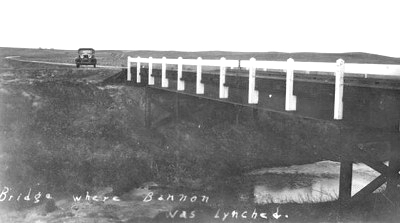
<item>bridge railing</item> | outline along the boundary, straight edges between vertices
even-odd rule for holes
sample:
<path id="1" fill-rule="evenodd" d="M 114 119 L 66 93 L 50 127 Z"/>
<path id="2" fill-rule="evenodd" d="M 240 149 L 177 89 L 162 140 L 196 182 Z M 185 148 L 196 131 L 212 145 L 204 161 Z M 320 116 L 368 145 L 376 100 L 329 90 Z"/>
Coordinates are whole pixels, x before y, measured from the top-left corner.
<path id="1" fill-rule="evenodd" d="M 166 88 L 170 85 L 166 76 L 167 64 L 172 65 L 177 65 L 177 91 L 183 91 L 185 88 L 185 83 L 182 77 L 183 65 L 196 66 L 196 94 L 204 94 L 204 83 L 202 83 L 202 66 L 214 66 L 219 67 L 219 98 L 228 98 L 229 92 L 229 87 L 225 85 L 226 73 L 226 67 L 237 68 L 243 67 L 249 70 L 248 104 L 258 104 L 259 98 L 259 93 L 255 88 L 256 84 L 256 69 L 266 69 L 281 70 L 286 72 L 286 84 L 285 111 L 295 111 L 296 107 L 297 99 L 293 92 L 294 71 L 311 71 L 331 73 L 335 76 L 334 118 L 340 121 L 343 117 L 343 96 L 344 74 L 362 74 L 366 79 L 369 74 L 380 75 L 400 76 L 400 65 L 376 64 L 363 64 L 349 63 L 345 65 L 344 60 L 338 59 L 336 63 L 314 62 L 296 62 L 291 58 L 286 61 L 258 61 L 252 57 L 250 60 L 229 60 L 222 58 L 219 60 L 212 60 L 199 58 L 195 59 L 184 59 L 180 57 L 176 59 L 158 58 L 139 58 L 128 57 L 127 64 L 128 71 L 126 80 L 131 81 L 131 64 L 136 62 L 136 80 L 139 84 L 141 81 L 140 71 L 142 62 L 148 64 L 148 85 L 154 85 L 154 77 L 152 74 L 153 64 L 161 64 L 161 87 Z"/>

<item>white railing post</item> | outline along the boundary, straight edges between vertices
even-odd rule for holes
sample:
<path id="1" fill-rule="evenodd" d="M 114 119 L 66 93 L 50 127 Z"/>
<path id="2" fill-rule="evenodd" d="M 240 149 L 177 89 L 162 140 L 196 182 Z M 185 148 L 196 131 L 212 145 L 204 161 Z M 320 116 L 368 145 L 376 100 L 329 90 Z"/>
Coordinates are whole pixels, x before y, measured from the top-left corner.
<path id="1" fill-rule="evenodd" d="M 141 64 L 140 63 L 140 58 L 138 55 L 137 60 L 137 83 L 141 83 L 140 68 Z"/>
<path id="2" fill-rule="evenodd" d="M 131 81 L 131 65 L 130 58 L 132 57 L 128 56 L 127 61 L 127 81 Z"/>
<path id="3" fill-rule="evenodd" d="M 196 82 L 196 94 L 204 94 L 204 85 L 205 84 L 201 83 L 202 79 L 202 59 L 203 58 L 199 57 L 197 59 L 197 65 Z"/>
<path id="4" fill-rule="evenodd" d="M 154 58 L 150 57 L 149 56 L 148 71 L 148 85 L 154 85 L 154 77 L 152 75 L 152 69 L 153 65 L 152 64 L 152 59 Z"/>
<path id="5" fill-rule="evenodd" d="M 250 67 L 247 67 L 249 71 L 249 86 L 248 99 L 248 103 L 251 104 L 257 104 L 258 102 L 259 91 L 255 90 L 256 72 L 255 62 L 256 60 L 255 58 L 251 58 L 250 61 Z"/>
<path id="6" fill-rule="evenodd" d="M 185 87 L 185 83 L 182 79 L 182 72 L 183 66 L 182 61 L 182 57 L 179 57 L 178 59 L 178 63 L 177 80 L 177 90 L 179 91 L 183 91 Z"/>
<path id="7" fill-rule="evenodd" d="M 335 89 L 334 108 L 334 119 L 337 120 L 341 120 L 343 117 L 343 97 L 344 77 L 344 69 L 345 63 L 343 59 L 338 59 L 336 62 L 335 82 Z"/>
<path id="8" fill-rule="evenodd" d="M 166 57 L 163 57 L 162 60 L 162 70 L 161 85 L 163 88 L 167 88 L 169 84 L 169 82 L 167 78 L 166 77 Z"/>
<path id="9" fill-rule="evenodd" d="M 225 86 L 226 76 L 226 65 L 225 60 L 226 60 L 223 56 L 220 60 L 220 73 L 219 90 L 219 98 L 228 98 L 229 88 L 230 87 Z"/>
<path id="10" fill-rule="evenodd" d="M 293 95 L 293 91 L 294 73 L 294 69 L 293 71 L 294 64 L 294 60 L 291 58 L 290 57 L 287 61 L 286 78 L 286 89 L 285 106 L 285 110 L 288 111 L 295 111 L 296 109 L 297 98 Z"/>

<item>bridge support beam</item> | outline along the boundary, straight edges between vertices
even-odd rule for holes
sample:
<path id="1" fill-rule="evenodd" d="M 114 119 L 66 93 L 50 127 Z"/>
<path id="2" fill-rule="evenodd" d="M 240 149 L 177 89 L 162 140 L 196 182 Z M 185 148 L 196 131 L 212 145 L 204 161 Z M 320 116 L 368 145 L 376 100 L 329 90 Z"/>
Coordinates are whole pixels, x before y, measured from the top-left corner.
<path id="1" fill-rule="evenodd" d="M 259 93 L 256 89 L 255 91 L 256 81 L 256 68 L 255 63 L 256 59 L 255 58 L 251 58 L 250 60 L 249 75 L 249 86 L 248 99 L 248 103 L 251 104 L 258 104 L 259 94 Z"/>
<path id="2" fill-rule="evenodd" d="M 221 59 L 220 73 L 219 86 L 219 98 L 223 98 L 224 99 L 228 98 L 229 90 L 229 86 L 228 88 L 225 84 L 226 80 L 226 64 L 225 66 L 224 61 L 226 60 L 223 56 Z"/>
<path id="3" fill-rule="evenodd" d="M 152 123 L 151 100 L 151 89 L 150 89 L 147 87 L 145 87 L 145 117 L 144 123 L 146 128 L 151 128 Z"/>
<path id="4" fill-rule="evenodd" d="M 197 66 L 196 81 L 196 94 L 204 94 L 204 83 L 200 82 L 202 81 L 202 58 L 200 57 L 197 58 L 198 62 Z"/>
<path id="5" fill-rule="evenodd" d="M 132 57 L 128 56 L 127 61 L 127 81 L 131 81 L 131 63 L 130 58 Z"/>
<path id="6" fill-rule="evenodd" d="M 137 80 L 136 82 L 139 83 L 141 83 L 141 78 L 140 73 L 141 63 L 139 62 L 140 58 L 141 57 L 137 57 L 137 61 L 138 59 L 137 64 L 137 72 L 136 76 L 137 74 L 136 78 L 137 77 L 136 81 Z"/>
<path id="7" fill-rule="evenodd" d="M 235 124 L 238 125 L 240 124 L 240 116 L 242 112 L 243 107 L 239 105 L 234 105 L 235 115 Z"/>
<path id="8" fill-rule="evenodd" d="M 392 201 L 398 205 L 400 205 L 400 178 L 398 170 L 400 169 L 400 152 L 398 147 L 400 143 L 396 143 L 398 144 L 394 146 L 393 145 L 391 153 L 391 157 L 389 161 L 389 176 L 387 184 L 387 192 L 388 196 L 391 200 Z"/>
<path id="9" fill-rule="evenodd" d="M 342 210 L 347 203 L 351 198 L 352 177 L 352 167 L 353 163 L 350 161 L 341 161 L 340 166 L 339 190 L 339 198 L 340 212 L 342 212 Z"/>
<path id="10" fill-rule="evenodd" d="M 175 121 L 178 122 L 179 118 L 179 105 L 180 107 L 179 98 L 179 93 L 176 93 L 175 96 Z"/>
<path id="11" fill-rule="evenodd" d="M 338 59 L 336 63 L 335 82 L 335 89 L 334 108 L 334 118 L 335 120 L 339 120 L 343 119 L 343 96 L 344 76 L 344 64 L 345 64 L 344 60 L 340 59 Z"/>
<path id="12" fill-rule="evenodd" d="M 150 57 L 149 56 L 148 71 L 148 85 L 154 85 L 154 80 L 155 80 L 154 76 L 152 76 L 153 65 L 152 60 L 154 58 Z"/>
<path id="13" fill-rule="evenodd" d="M 339 202 L 338 213 L 338 217 L 342 222 L 345 217 L 345 211 L 347 206 L 351 200 L 352 178 L 352 167 L 353 163 L 350 161 L 341 161 L 340 164 L 339 188 L 339 196 L 338 200 Z"/>
<path id="14" fill-rule="evenodd" d="M 294 68 L 293 70 L 294 60 L 291 58 L 290 57 L 287 61 L 286 80 L 286 89 L 285 106 L 285 110 L 288 111 L 295 111 L 296 109 L 297 97 L 293 95 L 293 91 L 294 73 Z"/>
<path id="15" fill-rule="evenodd" d="M 162 68 L 161 83 L 161 87 L 166 88 L 169 86 L 169 82 L 167 78 L 166 77 L 166 57 L 163 57 L 162 60 Z"/>
<path id="16" fill-rule="evenodd" d="M 182 81 L 182 74 L 183 66 L 182 57 L 179 57 L 178 59 L 178 63 L 177 80 L 177 90 L 179 91 L 183 91 L 185 88 L 185 83 L 183 79 Z"/>

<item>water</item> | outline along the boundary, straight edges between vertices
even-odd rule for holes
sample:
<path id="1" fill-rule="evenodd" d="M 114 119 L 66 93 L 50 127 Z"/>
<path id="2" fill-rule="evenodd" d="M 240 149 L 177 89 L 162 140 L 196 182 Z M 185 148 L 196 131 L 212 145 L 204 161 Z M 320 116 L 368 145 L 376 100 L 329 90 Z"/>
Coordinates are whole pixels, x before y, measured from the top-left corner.
<path id="1" fill-rule="evenodd" d="M 253 193 L 254 197 L 254 202 L 258 204 L 275 203 L 280 203 L 299 202 L 297 203 L 331 201 L 338 198 L 339 190 L 339 183 L 340 163 L 331 161 L 322 161 L 317 163 L 302 165 L 296 165 L 288 167 L 267 168 L 251 172 L 247 175 L 254 178 L 254 189 Z M 353 164 L 352 196 L 356 193 L 380 174 L 364 164 Z M 381 191 L 383 187 L 376 190 Z"/>

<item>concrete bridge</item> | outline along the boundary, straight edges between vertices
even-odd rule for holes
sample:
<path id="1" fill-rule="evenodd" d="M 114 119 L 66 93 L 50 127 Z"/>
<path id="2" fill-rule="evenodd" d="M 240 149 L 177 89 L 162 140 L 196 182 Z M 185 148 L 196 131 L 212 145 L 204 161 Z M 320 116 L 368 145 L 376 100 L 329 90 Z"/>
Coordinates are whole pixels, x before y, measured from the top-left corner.
<path id="1" fill-rule="evenodd" d="M 265 111 L 317 122 L 328 122 L 340 126 L 339 140 L 354 139 L 352 143 L 352 154 L 338 150 L 341 164 L 339 201 L 341 209 L 372 193 L 383 184 L 387 182 L 387 191 L 394 200 L 400 200 L 399 184 L 400 152 L 400 65 L 372 64 L 347 64 L 341 58 L 335 63 L 305 62 L 295 62 L 292 58 L 285 61 L 257 61 L 253 58 L 249 60 L 209 60 L 197 59 L 137 58 L 128 57 L 127 68 L 127 81 L 135 85 L 146 86 L 148 92 L 155 91 L 168 91 L 176 94 L 176 104 L 179 105 L 179 95 L 185 95 L 237 105 L 253 109 L 253 118 L 257 119 L 258 111 Z M 352 166 L 353 162 L 362 162 L 382 174 L 356 194 L 351 197 Z M 362 148 L 356 147 L 357 143 L 366 141 L 377 142 L 384 142 L 390 152 L 389 166 Z M 151 103 L 146 99 L 146 125 L 151 127 Z M 177 115 L 179 106 L 175 106 Z M 380 145 L 375 148 L 380 149 Z"/>

